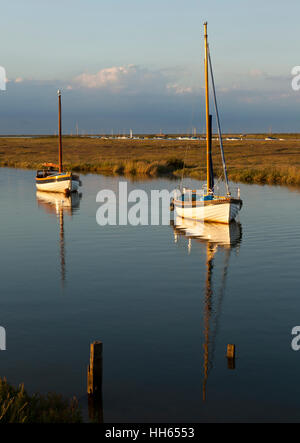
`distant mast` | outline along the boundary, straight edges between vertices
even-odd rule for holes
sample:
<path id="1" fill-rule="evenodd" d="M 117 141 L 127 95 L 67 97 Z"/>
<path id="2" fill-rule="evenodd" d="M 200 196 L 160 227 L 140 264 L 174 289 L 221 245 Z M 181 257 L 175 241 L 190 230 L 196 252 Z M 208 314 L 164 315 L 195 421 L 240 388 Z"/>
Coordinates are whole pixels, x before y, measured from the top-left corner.
<path id="1" fill-rule="evenodd" d="M 61 90 L 59 90 L 57 91 L 59 102 L 59 113 L 58 117 L 59 135 L 59 173 L 61 173 L 63 168 L 62 167 L 62 126 L 61 107 Z"/>

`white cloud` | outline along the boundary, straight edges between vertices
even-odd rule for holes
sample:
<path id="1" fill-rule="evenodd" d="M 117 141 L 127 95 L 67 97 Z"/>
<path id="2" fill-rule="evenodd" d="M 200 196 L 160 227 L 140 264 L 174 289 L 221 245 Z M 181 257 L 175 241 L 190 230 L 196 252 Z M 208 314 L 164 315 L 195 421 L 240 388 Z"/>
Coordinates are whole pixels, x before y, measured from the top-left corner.
<path id="1" fill-rule="evenodd" d="M 275 74 L 271 74 L 260 70 L 258 69 L 252 69 L 249 71 L 249 75 L 250 77 L 264 80 L 268 80 L 282 82 L 289 82 L 290 80 L 290 75 Z"/>
<path id="2" fill-rule="evenodd" d="M 130 66 L 125 66 L 106 68 L 99 71 L 95 74 L 84 73 L 74 78 L 73 83 L 78 86 L 87 88 L 100 89 L 110 87 L 116 87 L 120 88 L 124 82 L 124 80 L 136 74 L 136 67 L 132 65 L 128 65 Z"/>
<path id="3" fill-rule="evenodd" d="M 151 80 L 152 75 L 151 71 L 146 70 L 134 65 L 128 65 L 124 66 L 116 66 L 102 69 L 95 74 L 83 73 L 73 79 L 71 86 L 79 88 L 98 89 L 105 89 L 117 92 L 130 88 L 135 84 L 137 86 L 142 82 Z"/>
<path id="4" fill-rule="evenodd" d="M 187 87 L 177 84 L 179 83 L 176 83 L 172 84 L 168 84 L 167 87 L 168 90 L 176 94 L 177 95 L 185 94 L 189 94 L 193 92 L 192 88 L 191 87 Z"/>
<path id="5" fill-rule="evenodd" d="M 252 77 L 261 77 L 265 74 L 260 70 L 258 69 L 252 69 L 249 71 L 249 75 Z"/>
<path id="6" fill-rule="evenodd" d="M 191 88 L 180 85 L 180 84 L 171 82 L 172 78 L 172 73 L 159 70 L 152 70 L 131 64 L 130 65 L 116 66 L 102 69 L 95 74 L 83 73 L 74 78 L 69 85 L 69 89 L 85 88 L 90 89 L 94 89 L 118 93 L 122 92 L 132 94 L 148 93 L 152 94 L 163 93 L 183 94 L 192 92 Z"/>

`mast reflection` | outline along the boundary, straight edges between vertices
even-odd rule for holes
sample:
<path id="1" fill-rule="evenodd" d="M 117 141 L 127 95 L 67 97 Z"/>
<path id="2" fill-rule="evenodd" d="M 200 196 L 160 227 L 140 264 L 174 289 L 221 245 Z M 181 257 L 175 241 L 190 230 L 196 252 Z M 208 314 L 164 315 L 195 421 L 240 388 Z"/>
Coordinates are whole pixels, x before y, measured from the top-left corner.
<path id="1" fill-rule="evenodd" d="M 39 207 L 43 208 L 47 213 L 51 215 L 55 215 L 59 223 L 60 230 L 59 235 L 60 268 L 61 280 L 62 287 L 64 286 L 66 278 L 66 262 L 65 237 L 64 220 L 65 214 L 72 217 L 74 211 L 79 209 L 82 195 L 78 193 L 72 193 L 68 196 L 64 194 L 60 193 L 53 193 L 40 191 L 36 191 L 36 196 L 37 202 Z"/>
<path id="2" fill-rule="evenodd" d="M 206 387 L 209 373 L 212 368 L 213 363 L 215 339 L 217 334 L 219 318 L 226 285 L 226 281 L 231 253 L 233 249 L 238 250 L 242 240 L 242 228 L 240 223 L 234 222 L 230 224 L 206 223 L 182 218 L 175 214 L 174 219 L 171 223 L 174 231 L 174 237 L 175 243 L 179 244 L 180 239 L 187 240 L 182 243 L 187 248 L 187 252 L 190 253 L 193 246 L 200 243 L 205 244 L 206 258 L 206 271 L 203 314 L 204 316 L 203 323 L 204 327 L 203 332 L 204 336 L 203 353 L 203 401 L 206 401 Z M 214 294 L 213 285 L 213 274 L 215 257 L 218 249 L 222 249 L 225 253 L 225 258 L 222 271 L 220 286 L 217 294 Z"/>

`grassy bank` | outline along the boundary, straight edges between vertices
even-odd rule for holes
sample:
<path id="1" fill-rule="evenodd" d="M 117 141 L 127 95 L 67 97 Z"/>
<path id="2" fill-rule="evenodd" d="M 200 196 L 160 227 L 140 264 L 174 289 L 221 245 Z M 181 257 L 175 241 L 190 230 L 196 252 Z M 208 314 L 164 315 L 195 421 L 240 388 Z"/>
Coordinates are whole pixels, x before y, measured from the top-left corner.
<path id="1" fill-rule="evenodd" d="M 67 401 L 57 394 L 48 394 L 44 396 L 40 394 L 29 396 L 25 390 L 23 383 L 16 388 L 12 386 L 4 379 L 0 379 L 0 424 L 13 423 L 80 423 L 82 419 L 77 400 L 73 398 L 71 401 Z"/>
<path id="2" fill-rule="evenodd" d="M 99 173 L 112 175 L 145 176 L 151 177 L 184 175 L 200 179 L 205 178 L 205 141 L 135 140 L 108 140 L 77 137 L 64 137 L 64 165 L 66 169 L 87 173 Z M 229 175 L 230 180 L 249 183 L 295 185 L 300 186 L 300 140 L 296 134 L 291 137 L 286 135 L 285 140 L 256 140 L 250 136 L 243 140 L 225 141 L 225 153 Z M 43 162 L 57 162 L 57 140 L 53 137 L 43 137 L 34 139 L 20 138 L 0 138 L 0 166 L 36 169 L 40 167 Z M 222 168 L 218 144 L 213 142 L 213 158 L 216 172 L 220 172 Z"/>

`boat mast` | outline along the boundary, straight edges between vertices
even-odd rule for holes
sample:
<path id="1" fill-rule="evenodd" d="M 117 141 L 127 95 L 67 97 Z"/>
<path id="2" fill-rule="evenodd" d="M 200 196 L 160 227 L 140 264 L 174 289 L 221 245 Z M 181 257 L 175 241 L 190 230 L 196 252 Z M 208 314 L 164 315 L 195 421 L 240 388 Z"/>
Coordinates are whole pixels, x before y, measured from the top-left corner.
<path id="1" fill-rule="evenodd" d="M 57 95 L 58 93 L 59 105 L 59 114 L 58 118 L 59 132 L 59 173 L 63 172 L 62 171 L 62 127 L 61 108 L 61 90 L 58 90 Z"/>
<path id="2" fill-rule="evenodd" d="M 207 22 L 205 22 L 204 25 L 205 52 L 205 79 L 206 101 L 206 130 L 207 152 L 207 191 L 208 195 L 212 190 L 210 189 L 211 177 L 211 130 L 210 125 L 209 102 L 209 88 L 208 65 L 208 45 L 207 26 Z"/>

